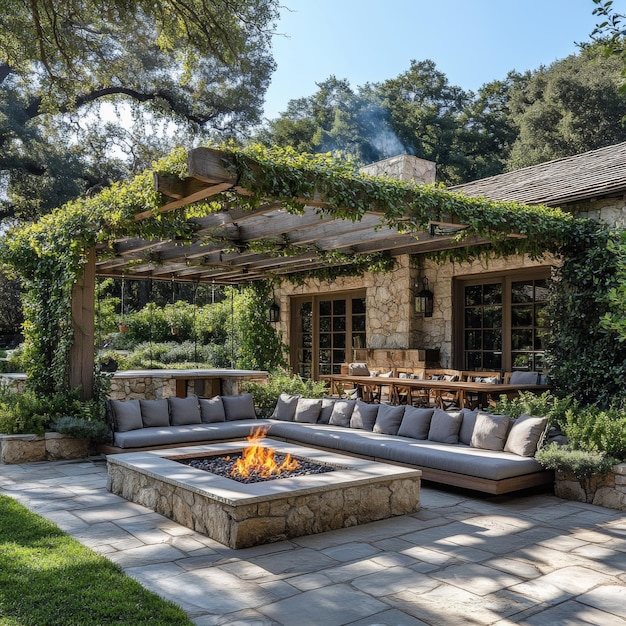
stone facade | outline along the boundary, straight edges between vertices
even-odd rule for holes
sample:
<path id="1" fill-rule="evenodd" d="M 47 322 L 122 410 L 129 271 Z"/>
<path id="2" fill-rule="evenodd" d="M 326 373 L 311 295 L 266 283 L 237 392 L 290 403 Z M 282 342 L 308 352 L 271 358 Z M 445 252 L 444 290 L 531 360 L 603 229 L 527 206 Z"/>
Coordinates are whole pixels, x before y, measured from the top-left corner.
<path id="1" fill-rule="evenodd" d="M 623 195 L 619 197 L 605 198 L 577 203 L 562 207 L 579 217 L 593 219 L 607 225 L 613 226 L 619 229 L 626 229 L 626 199 Z"/>
<path id="2" fill-rule="evenodd" d="M 573 475 L 561 472 L 556 472 L 555 495 L 564 499 L 585 502 L 604 507 L 626 511 L 626 463 L 622 463 L 613 467 L 609 473 L 603 476 L 595 476 L 585 479 L 578 479 Z"/>

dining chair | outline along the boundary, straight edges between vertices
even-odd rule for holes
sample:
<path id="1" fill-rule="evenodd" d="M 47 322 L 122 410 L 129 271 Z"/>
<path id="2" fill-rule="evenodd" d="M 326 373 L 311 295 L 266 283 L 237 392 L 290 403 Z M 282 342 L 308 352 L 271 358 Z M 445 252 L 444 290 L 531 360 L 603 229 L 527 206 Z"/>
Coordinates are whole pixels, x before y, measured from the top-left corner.
<path id="1" fill-rule="evenodd" d="M 445 410 L 452 408 L 459 408 L 460 400 L 459 402 L 460 392 L 451 390 L 431 390 L 430 393 L 429 403 Z M 439 380 L 451 382 L 457 382 L 462 380 L 462 371 L 453 369 L 438 369 L 425 369 L 425 378 L 432 380 Z"/>
<path id="2" fill-rule="evenodd" d="M 469 382 L 481 382 L 497 384 L 502 382 L 502 372 L 493 370 L 487 371 L 462 371 L 462 380 L 465 380 Z M 487 408 L 480 406 L 481 394 L 465 390 L 465 404 L 464 408 L 474 409 L 479 408 Z"/>

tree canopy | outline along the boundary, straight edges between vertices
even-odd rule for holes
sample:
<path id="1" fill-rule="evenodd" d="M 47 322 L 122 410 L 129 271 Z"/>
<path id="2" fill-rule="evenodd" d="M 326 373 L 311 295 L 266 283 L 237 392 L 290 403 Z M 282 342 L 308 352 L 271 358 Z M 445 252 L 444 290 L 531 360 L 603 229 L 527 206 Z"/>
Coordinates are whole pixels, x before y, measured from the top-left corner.
<path id="1" fill-rule="evenodd" d="M 4 214 L 30 218 L 100 185 L 145 168 L 156 155 L 148 148 L 155 145 L 159 153 L 172 148 L 164 139 L 177 129 L 160 125 L 162 120 L 172 120 L 196 135 L 205 130 L 232 136 L 259 121 L 265 92 L 275 65 L 270 52 L 271 36 L 278 10 L 277 0 L 191 0 L 184 3 L 173 0 L 80 0 L 76 2 L 37 0 L 16 3 L 12 0 L 0 0 L 0 153 L 0 164 L 6 196 L 2 201 Z M 113 115 L 104 125 L 102 102 L 114 106 L 130 103 L 125 120 L 116 123 Z M 141 124 L 154 125 L 142 132 Z M 152 135 L 160 135 L 160 140 L 148 139 Z"/>

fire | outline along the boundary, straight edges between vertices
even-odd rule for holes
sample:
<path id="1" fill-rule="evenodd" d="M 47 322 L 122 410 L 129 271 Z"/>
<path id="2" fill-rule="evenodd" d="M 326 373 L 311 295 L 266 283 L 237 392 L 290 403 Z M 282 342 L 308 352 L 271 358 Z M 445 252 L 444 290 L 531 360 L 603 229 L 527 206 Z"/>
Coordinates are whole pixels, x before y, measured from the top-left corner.
<path id="1" fill-rule="evenodd" d="M 265 438 L 267 431 L 267 427 L 259 427 L 253 430 L 247 440 L 252 444 L 243 450 L 242 457 L 236 460 L 231 475 L 236 475 L 246 477 L 253 475 L 260 476 L 265 478 L 288 471 L 293 471 L 299 467 L 299 462 L 288 453 L 282 462 L 278 463 L 275 457 L 275 450 L 262 446 L 258 442 Z"/>

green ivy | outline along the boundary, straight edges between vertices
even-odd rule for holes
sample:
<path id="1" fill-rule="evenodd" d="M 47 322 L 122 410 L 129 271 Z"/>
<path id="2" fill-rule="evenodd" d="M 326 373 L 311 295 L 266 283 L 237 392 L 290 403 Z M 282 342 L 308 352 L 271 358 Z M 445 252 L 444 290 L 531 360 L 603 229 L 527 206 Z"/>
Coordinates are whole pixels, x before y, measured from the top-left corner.
<path id="1" fill-rule="evenodd" d="M 545 342 L 546 356 L 552 383 L 563 393 L 573 395 L 584 404 L 598 404 L 607 408 L 617 398 L 626 398 L 624 383 L 626 379 L 626 345 L 621 334 L 619 325 L 611 326 L 604 323 L 609 313 L 611 304 L 607 295 L 622 289 L 623 281 L 621 266 L 622 260 L 614 252 L 615 240 L 614 235 L 596 225 L 595 229 L 579 233 L 578 237 L 563 245 L 559 251 L 563 261 L 562 265 L 555 269 L 555 279 L 552 283 L 548 311 L 550 330 Z"/>

